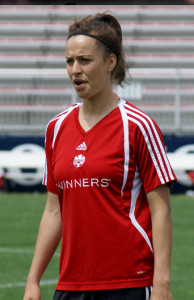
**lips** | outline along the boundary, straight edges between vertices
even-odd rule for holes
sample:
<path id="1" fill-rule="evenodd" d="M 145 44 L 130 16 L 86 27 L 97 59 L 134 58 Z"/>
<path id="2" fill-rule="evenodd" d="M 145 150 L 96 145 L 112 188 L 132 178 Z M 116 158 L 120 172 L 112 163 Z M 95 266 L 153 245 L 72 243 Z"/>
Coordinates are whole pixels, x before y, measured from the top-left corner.
<path id="1" fill-rule="evenodd" d="M 87 82 L 87 81 L 84 80 L 79 78 L 77 78 L 73 80 L 74 86 L 78 89 L 80 89 L 84 87 Z"/>

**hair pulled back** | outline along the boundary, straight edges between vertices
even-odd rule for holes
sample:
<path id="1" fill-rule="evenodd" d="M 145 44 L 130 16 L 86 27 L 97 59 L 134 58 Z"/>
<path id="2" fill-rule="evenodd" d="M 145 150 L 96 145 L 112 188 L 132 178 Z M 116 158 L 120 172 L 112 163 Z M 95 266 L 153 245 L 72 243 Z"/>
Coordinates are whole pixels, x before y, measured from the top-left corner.
<path id="1" fill-rule="evenodd" d="M 98 47 L 103 48 L 104 58 L 106 58 L 112 53 L 116 54 L 117 59 L 117 63 L 114 69 L 111 74 L 111 79 L 113 83 L 120 84 L 125 80 L 125 70 L 126 66 L 124 57 L 124 53 L 122 41 L 122 32 L 121 27 L 117 19 L 111 15 L 106 13 L 99 13 L 94 16 L 87 16 L 79 21 L 75 21 L 69 28 L 68 35 L 78 32 L 82 32 L 92 34 L 98 37 L 106 42 L 111 48 L 107 47 L 102 43 L 100 41 L 96 40 Z"/>

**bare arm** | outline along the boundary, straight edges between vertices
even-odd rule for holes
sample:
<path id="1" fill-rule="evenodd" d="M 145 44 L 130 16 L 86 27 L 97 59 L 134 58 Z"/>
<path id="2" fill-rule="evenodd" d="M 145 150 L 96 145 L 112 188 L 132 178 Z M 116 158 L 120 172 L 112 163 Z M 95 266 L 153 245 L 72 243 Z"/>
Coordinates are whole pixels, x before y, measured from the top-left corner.
<path id="1" fill-rule="evenodd" d="M 32 262 L 32 263 L 28 277 L 27 282 L 25 294 L 23 300 L 40 300 L 40 292 L 39 285 L 41 278 L 51 259 L 60 241 L 62 228 L 61 223 L 61 218 L 60 207 L 57 195 L 52 193 L 48 192 L 47 200 L 44 212 L 41 220 L 37 239 L 34 256 Z"/>
<path id="2" fill-rule="evenodd" d="M 153 289 L 151 297 L 151 300 L 172 300 L 173 298 L 170 289 L 170 267 L 172 248 L 172 222 L 170 204 L 169 188 L 165 185 L 162 185 L 148 193 L 147 192 L 147 197 L 150 209 L 152 222 L 153 241 L 154 257 L 154 268 Z"/>

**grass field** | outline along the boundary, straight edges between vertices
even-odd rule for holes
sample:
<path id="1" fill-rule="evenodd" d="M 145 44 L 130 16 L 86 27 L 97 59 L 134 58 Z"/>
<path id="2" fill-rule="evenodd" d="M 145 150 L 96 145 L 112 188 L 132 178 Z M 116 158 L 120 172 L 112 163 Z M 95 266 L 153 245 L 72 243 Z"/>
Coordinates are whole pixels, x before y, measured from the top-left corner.
<path id="1" fill-rule="evenodd" d="M 18 300 L 22 300 L 25 287 L 26 278 L 30 267 L 40 219 L 44 208 L 46 198 L 45 194 L 8 194 L 0 193 L 0 300 L 6 300 L 11 299 Z M 174 231 L 174 241 L 172 263 L 172 289 L 175 300 L 194 300 L 194 207 L 194 198 L 183 195 L 171 196 Z M 42 300 L 51 300 L 53 295 L 58 275 L 59 249 L 53 258 L 42 280 L 41 288 Z"/>

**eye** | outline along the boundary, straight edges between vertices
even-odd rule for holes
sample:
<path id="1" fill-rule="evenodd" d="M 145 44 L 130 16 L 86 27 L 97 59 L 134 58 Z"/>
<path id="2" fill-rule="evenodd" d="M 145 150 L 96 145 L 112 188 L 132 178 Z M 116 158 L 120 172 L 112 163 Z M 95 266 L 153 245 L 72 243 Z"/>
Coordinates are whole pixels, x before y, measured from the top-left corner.
<path id="1" fill-rule="evenodd" d="M 91 60 L 88 58 L 82 58 L 80 59 L 81 63 L 82 63 L 86 64 L 90 62 Z"/>
<path id="2" fill-rule="evenodd" d="M 66 59 L 67 66 L 68 65 L 74 64 L 73 63 L 73 59 Z"/>

